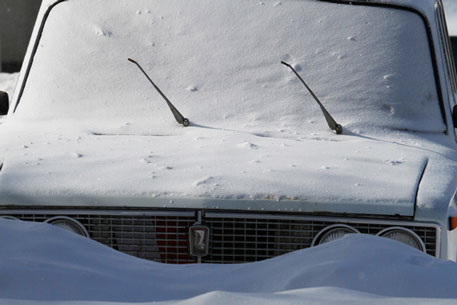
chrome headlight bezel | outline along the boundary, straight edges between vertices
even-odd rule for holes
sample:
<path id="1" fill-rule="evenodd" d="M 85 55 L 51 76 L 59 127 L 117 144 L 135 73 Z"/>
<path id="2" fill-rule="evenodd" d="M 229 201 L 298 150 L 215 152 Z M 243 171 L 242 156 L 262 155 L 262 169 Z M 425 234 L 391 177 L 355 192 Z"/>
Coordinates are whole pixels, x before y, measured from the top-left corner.
<path id="1" fill-rule="evenodd" d="M 413 231 L 409 229 L 402 227 L 396 226 L 392 226 L 394 227 L 389 227 L 384 229 L 376 234 L 378 236 L 391 239 L 402 243 L 408 245 L 421 251 L 426 253 L 426 248 L 425 244 L 421 238 Z M 403 237 L 409 238 L 414 241 L 417 245 L 417 247 L 400 239 L 388 237 L 386 235 L 390 234 L 388 233 L 393 233 L 402 234 Z"/>
<path id="2" fill-rule="evenodd" d="M 78 221 L 70 217 L 66 216 L 56 216 L 45 220 L 45 223 L 48 223 L 59 227 L 66 230 L 85 237 L 89 237 L 89 234 L 86 228 Z"/>
<path id="3" fill-rule="evenodd" d="M 316 234 L 311 244 L 311 248 L 312 247 L 323 244 L 330 241 L 332 241 L 330 240 L 323 242 L 321 241 L 323 240 L 328 236 L 333 233 L 333 234 L 339 230 L 344 231 L 346 232 L 340 236 L 342 237 L 347 234 L 356 234 L 360 233 L 360 231 L 351 226 L 350 226 L 346 224 L 334 224 L 324 228 Z M 331 240 L 336 240 L 337 239 L 341 237 L 336 238 Z"/>

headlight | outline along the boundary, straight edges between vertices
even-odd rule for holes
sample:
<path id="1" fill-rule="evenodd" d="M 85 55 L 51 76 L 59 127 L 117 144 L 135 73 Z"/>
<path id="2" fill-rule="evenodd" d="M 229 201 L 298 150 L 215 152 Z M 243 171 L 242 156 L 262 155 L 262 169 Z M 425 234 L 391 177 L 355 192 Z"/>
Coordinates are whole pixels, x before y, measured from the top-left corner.
<path id="1" fill-rule="evenodd" d="M 421 239 L 417 234 L 410 230 L 405 228 L 399 227 L 390 227 L 379 232 L 377 235 L 380 236 L 395 240 L 413 247 L 424 252 L 426 251 L 425 245 Z"/>
<path id="2" fill-rule="evenodd" d="M 69 217 L 63 216 L 57 216 L 46 220 L 45 222 L 59 227 L 61 228 L 77 234 L 81 235 L 85 237 L 89 237 L 89 235 L 87 231 L 83 225 L 79 222 Z"/>
<path id="3" fill-rule="evenodd" d="M 313 240 L 312 245 L 313 246 L 323 244 L 340 238 L 347 234 L 360 233 L 358 230 L 350 226 L 342 224 L 336 224 L 327 227 L 320 231 Z"/>

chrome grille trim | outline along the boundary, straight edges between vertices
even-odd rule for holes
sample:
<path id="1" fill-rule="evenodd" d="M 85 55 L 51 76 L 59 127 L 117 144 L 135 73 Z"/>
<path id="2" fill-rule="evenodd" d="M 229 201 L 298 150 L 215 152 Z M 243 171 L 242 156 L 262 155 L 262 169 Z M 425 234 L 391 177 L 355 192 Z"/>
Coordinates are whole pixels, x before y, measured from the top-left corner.
<path id="1" fill-rule="evenodd" d="M 302 215 L 269 214 L 256 212 L 246 213 L 194 210 L 97 210 L 93 209 L 81 210 L 58 209 L 54 210 L 16 210 L 1 210 L 0 215 L 9 215 L 25 220 L 42 222 L 49 218 L 62 215 L 71 217 L 83 224 L 93 239 L 115 249 L 138 257 L 166 263 L 237 263 L 261 260 L 287 253 L 299 249 L 310 247 L 312 240 L 322 228 L 336 223 L 351 225 L 362 233 L 375 234 L 389 226 L 401 226 L 411 229 L 419 235 L 425 244 L 429 254 L 439 257 L 441 229 L 439 225 L 431 223 L 374 219 L 333 217 L 325 217 Z M 189 256 L 188 230 L 194 223 L 201 223 L 210 227 L 210 252 L 208 256 L 200 258 Z"/>
<path id="2" fill-rule="evenodd" d="M 32 209 L 28 209 L 0 210 L 0 215 L 11 215 L 16 214 L 31 215 L 29 214 L 42 215 L 44 214 L 49 215 L 97 215 L 120 216 L 124 216 L 128 217 L 133 216 L 186 216 L 191 217 L 195 216 L 196 211 L 191 211 L 187 210 L 183 211 L 179 210 L 125 210 L 91 209 L 84 209 L 77 208 L 73 209 L 54 209 L 50 210 Z"/>
<path id="3" fill-rule="evenodd" d="M 371 219 L 306 216 L 289 216 L 285 215 L 233 213 L 207 212 L 205 216 L 205 224 L 210 226 L 212 234 L 210 240 L 211 254 L 203 258 L 202 262 L 211 263 L 235 263 L 258 260 L 272 257 L 300 249 L 310 247 L 314 236 L 322 229 L 333 224 L 349 224 L 361 232 L 374 235 L 385 228 L 393 226 L 401 226 L 411 229 L 419 235 L 426 245 L 428 254 L 439 257 L 440 244 L 439 242 L 440 228 L 438 224 L 407 221 L 402 221 Z"/>

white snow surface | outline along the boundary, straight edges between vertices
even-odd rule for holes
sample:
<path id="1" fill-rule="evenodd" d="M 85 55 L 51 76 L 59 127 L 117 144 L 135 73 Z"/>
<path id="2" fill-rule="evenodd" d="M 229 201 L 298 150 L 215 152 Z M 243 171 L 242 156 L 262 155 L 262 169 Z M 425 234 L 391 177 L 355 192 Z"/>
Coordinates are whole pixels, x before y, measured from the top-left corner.
<path id="1" fill-rule="evenodd" d="M 443 2 L 445 10 L 446 18 L 449 34 L 449 35 L 453 36 L 457 36 L 457 1 L 453 0 L 443 0 Z"/>
<path id="2" fill-rule="evenodd" d="M 349 210 L 352 204 L 371 205 L 371 213 L 377 204 L 385 211 L 392 208 L 392 214 L 411 214 L 418 181 L 426 161 L 424 153 L 419 150 L 357 137 L 351 138 L 345 136 L 331 141 L 301 138 L 292 140 L 257 136 L 236 132 L 221 133 L 210 130 L 196 130 L 192 127 L 185 130 L 186 136 L 162 137 L 129 136 L 123 137 L 51 133 L 46 139 L 22 135 L 6 150 L 13 156 L 6 156 L 0 179 L 0 193 L 4 196 L 60 196 L 77 197 L 83 194 L 96 196 L 157 198 L 163 196 L 190 198 L 298 200 L 308 204 L 315 202 L 340 204 Z M 377 174 L 373 176 L 362 175 L 354 168 Z M 437 162 L 452 166 L 440 158 Z M 345 181 L 339 181 L 338 177 L 344 177 Z M 188 147 L 183 153 L 181 147 Z M 439 171 L 434 177 L 439 177 Z"/>
<path id="3" fill-rule="evenodd" d="M 12 99 L 17 80 L 18 76 L 18 73 L 0 73 L 0 90 L 8 93 L 10 100 Z"/>
<path id="4" fill-rule="evenodd" d="M 11 203 L 24 203 L 27 198 L 38 204 L 44 204 L 36 197 L 113 197 L 285 200 L 302 202 L 294 206 L 298 210 L 313 203 L 340 205 L 334 212 L 344 212 L 359 204 L 358 212 L 412 215 L 417 183 L 430 153 L 409 139 L 402 142 L 400 133 L 394 130 L 406 128 L 440 134 L 445 128 L 440 113 L 424 28 L 420 18 L 409 12 L 370 7 L 331 4 L 312 1 L 227 1 L 217 0 L 129 1 L 83 0 L 64 2 L 56 6 L 50 15 L 21 101 L 15 114 L 9 117 L 2 130 L 4 142 L 0 151 L 3 167 L 0 177 L 0 197 Z M 293 73 L 281 61 L 287 61 L 297 69 L 343 127 L 345 136 L 338 136 L 329 131 L 319 108 Z M 185 129 L 176 123 L 167 106 L 128 57 L 138 60 L 159 86 L 193 124 Z M 454 166 L 447 158 L 450 154 L 433 155 L 435 163 L 451 170 Z M 446 173 L 435 172 L 432 179 L 449 181 Z"/>
<path id="5" fill-rule="evenodd" d="M 177 23 L 183 32 L 164 30 L 177 24 L 168 19 L 174 15 L 158 12 L 145 1 L 123 1 L 130 13 L 132 23 L 152 30 L 138 42 L 128 45 L 128 52 L 117 47 L 119 28 L 112 28 L 95 13 L 80 25 L 104 43 L 94 47 L 78 48 L 91 58 L 98 48 L 106 47 L 105 57 L 108 65 L 94 65 L 96 79 L 102 79 L 111 96 L 100 97 L 101 92 L 82 90 L 87 96 L 73 95 L 73 101 L 66 96 L 48 99 L 47 89 L 30 95 L 30 103 L 39 102 L 35 97 L 43 97 L 42 104 L 28 107 L 32 121 L 10 122 L 9 135 L 1 135 L 10 145 L 1 147 L 0 160 L 5 162 L 1 183 L 2 191 L 22 199 L 38 194 L 74 196 L 79 193 L 119 196 L 228 196 L 224 189 L 246 198 L 284 198 L 304 195 L 293 192 L 308 185 L 306 192 L 318 189 L 326 193 L 343 181 L 350 190 L 337 199 L 344 203 L 350 194 L 375 201 L 388 192 L 400 207 L 413 195 L 412 185 L 425 161 L 424 150 L 439 150 L 443 156 L 432 155 L 418 198 L 420 204 L 425 205 L 450 192 L 455 182 L 440 178 L 457 169 L 446 160 L 454 154 L 435 138 L 426 143 L 400 133 L 389 136 L 367 127 L 349 112 L 343 116 L 346 136 L 338 137 L 327 131 L 321 116 L 292 74 L 281 66 L 268 73 L 277 59 L 265 59 L 268 65 L 253 60 L 259 53 L 241 62 L 249 71 L 232 80 L 229 75 L 240 68 L 219 60 L 216 47 L 210 55 L 198 46 L 182 44 L 172 50 L 165 47 L 175 43 L 172 38 L 181 35 L 187 38 L 185 23 Z M 295 252 L 262 262 L 238 265 L 166 265 L 137 259 L 47 224 L 0 220 L 0 305 L 111 305 L 142 304 L 146 305 L 293 304 L 455 304 L 457 297 L 455 286 L 457 267 L 455 263 L 441 261 L 396 242 L 368 235 L 353 235 L 325 245 Z M 348 49 L 323 48 L 309 59 L 305 55 L 280 54 L 280 60 L 291 60 L 324 100 L 333 96 L 328 91 L 338 77 L 339 61 L 348 60 Z M 195 125 L 186 129 L 176 126 L 160 99 L 136 70 L 124 58 L 136 56 L 180 109 Z M 70 124 L 49 117 L 45 112 L 67 110 L 54 106 L 62 100 L 81 103 L 69 109 L 76 114 Z M 282 102 L 277 108 L 259 113 L 262 103 L 246 107 L 246 101 L 253 100 L 260 92 L 262 99 L 270 98 L 270 87 L 281 92 L 270 99 Z M 252 8 L 265 8 L 265 18 L 289 5 L 290 1 L 253 1 Z M 92 62 L 84 61 L 80 67 L 52 64 L 53 69 L 79 76 L 94 75 L 94 71 L 83 72 Z M 64 82 L 57 77 L 41 74 L 42 81 L 36 85 L 69 88 L 75 80 Z M 204 78 L 206 72 L 222 73 L 226 87 L 220 95 L 214 95 L 217 85 Z M 0 74 L 0 89 L 12 93 L 17 75 Z M 457 34 L 452 17 L 454 0 L 446 0 L 445 4 L 450 32 Z M 334 60 L 323 66 L 337 74 L 325 85 L 318 71 L 329 58 Z M 192 104 L 193 100 L 211 101 L 216 96 L 216 100 L 229 100 L 225 107 L 209 102 L 215 109 Z M 175 59 L 167 59 L 168 51 L 195 61 L 192 70 Z M 269 27 L 260 21 L 249 24 L 248 38 Z M 349 43 L 360 42 L 361 29 L 341 36 Z M 104 115 L 111 99 L 123 107 Z M 360 182 L 361 172 L 374 172 L 380 174 Z M 300 184 L 302 177 L 315 176 L 315 181 Z M 100 111 L 90 105 L 95 101 L 103 102 Z M 388 81 L 391 74 L 380 72 L 382 81 Z M 65 51 L 73 48 L 58 37 Z M 253 81 L 262 90 L 251 93 Z M 154 59 L 158 53 L 165 64 L 158 64 Z M 87 79 L 88 88 L 101 86 Z M 329 102 L 341 114 L 342 106 Z M 213 67 L 205 70 L 202 58 Z M 354 89 L 355 98 L 360 100 L 364 97 Z M 320 19 L 321 23 L 331 23 L 330 17 Z M 138 107 L 145 117 L 138 121 Z M 244 89 L 237 93 L 232 92 L 234 87 Z M 121 68 L 123 77 L 113 72 Z M 191 77 L 175 75 L 189 72 Z M 298 20 L 294 17 L 288 19 L 292 24 Z M 134 97 L 128 88 L 135 87 Z M 253 49 L 247 44 L 246 54 Z M 385 184 L 385 189 L 372 187 Z M 133 100 L 142 105 L 131 106 Z"/>
<path id="6" fill-rule="evenodd" d="M 63 118 L 78 120 L 77 127 L 84 127 L 96 132 L 148 134 L 179 134 L 182 129 L 177 126 L 163 101 L 140 72 L 127 58 L 136 59 L 175 104 L 195 125 L 199 125 L 286 136 L 303 129 L 317 131 L 325 127 L 320 110 L 292 72 L 280 63 L 282 59 L 295 66 L 327 107 L 345 127 L 361 130 L 376 127 L 407 128 L 440 133 L 444 128 L 437 102 L 437 95 L 424 26 L 420 18 L 406 11 L 305 1 L 268 1 L 217 0 L 191 1 L 110 1 L 108 6 L 105 0 L 87 1 L 65 2 L 56 6 L 50 15 L 16 116 L 20 118 L 47 119 Z M 46 73 L 51 65 L 53 73 Z M 424 121 L 419 127 L 416 121 Z"/>
<path id="7" fill-rule="evenodd" d="M 0 305 L 74 304 L 165 304 L 323 304 L 455 304 L 457 297 L 455 282 L 457 275 L 457 265 L 452 262 L 444 262 L 400 243 L 383 238 L 366 235 L 352 235 L 317 247 L 301 250 L 261 262 L 231 265 L 210 265 L 204 264 L 182 265 L 169 265 L 143 260 L 120 253 L 91 240 L 45 223 L 33 223 L 0 219 L 0 242 L 3 246 L 0 252 Z"/>

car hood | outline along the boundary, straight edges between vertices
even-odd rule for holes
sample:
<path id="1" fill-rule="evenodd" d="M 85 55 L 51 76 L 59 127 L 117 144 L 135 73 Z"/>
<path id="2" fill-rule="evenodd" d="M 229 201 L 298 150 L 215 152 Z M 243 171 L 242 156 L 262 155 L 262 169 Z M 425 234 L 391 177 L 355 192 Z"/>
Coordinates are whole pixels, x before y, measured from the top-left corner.
<path id="1" fill-rule="evenodd" d="M 215 130 L 192 125 L 176 135 L 149 135 L 86 133 L 63 134 L 46 132 L 45 135 L 25 133 L 10 134 L 8 148 L 2 151 L 3 165 L 0 175 L 0 199 L 3 204 L 20 205 L 127 206 L 184 208 L 189 207 L 254 210 L 352 213 L 413 216 L 419 184 L 429 160 L 425 150 L 379 140 L 368 139 L 358 135 L 336 135 L 325 131 L 325 137 L 316 134 L 312 136 L 278 137 L 231 130 Z"/>

